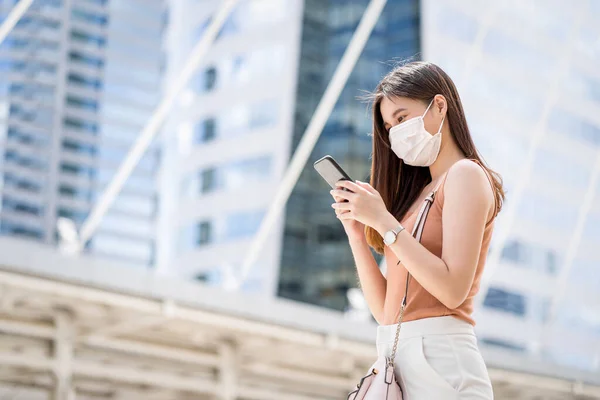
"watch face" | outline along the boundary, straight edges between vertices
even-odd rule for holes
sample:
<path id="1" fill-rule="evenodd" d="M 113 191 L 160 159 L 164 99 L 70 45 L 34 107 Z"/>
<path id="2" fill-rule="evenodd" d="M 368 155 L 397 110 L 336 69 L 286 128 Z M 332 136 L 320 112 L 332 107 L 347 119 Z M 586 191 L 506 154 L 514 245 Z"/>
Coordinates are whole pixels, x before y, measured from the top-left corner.
<path id="1" fill-rule="evenodd" d="M 389 231 L 384 234 L 384 243 L 389 245 L 390 244 L 394 242 L 396 237 L 395 233 L 393 231 Z"/>

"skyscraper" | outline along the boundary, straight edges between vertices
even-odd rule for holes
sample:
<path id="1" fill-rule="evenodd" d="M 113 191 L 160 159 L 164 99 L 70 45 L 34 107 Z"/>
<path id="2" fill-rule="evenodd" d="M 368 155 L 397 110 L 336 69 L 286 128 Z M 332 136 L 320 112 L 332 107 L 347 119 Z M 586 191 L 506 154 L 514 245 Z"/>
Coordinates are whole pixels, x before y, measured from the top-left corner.
<path id="1" fill-rule="evenodd" d="M 114 174 L 132 142 L 156 105 L 161 87 L 161 73 L 163 65 L 162 34 L 166 20 L 166 6 L 162 0 L 36 0 L 0 47 L 1 76 L 0 95 L 2 109 L 0 125 L 2 155 L 0 159 L 2 184 L 1 188 L 0 231 L 2 235 L 15 235 L 51 244 L 57 241 L 56 222 L 59 217 L 71 218 L 79 226 L 87 216 L 91 207 Z M 142 160 L 86 248 L 96 255 L 122 260 L 135 265 L 148 266 L 154 258 L 154 223 L 156 208 L 155 174 L 159 160 L 159 151 L 155 146 Z M 5 16 L 16 2 L 4 1 L 0 3 L 0 11 Z"/>
<path id="2" fill-rule="evenodd" d="M 271 201 L 288 160 L 294 109 L 302 1 L 297 0 L 241 0 L 234 9 L 166 125 L 164 138 L 164 162 L 161 183 L 161 247 L 158 255 L 160 271 L 185 277 L 200 279 L 214 285 L 226 284 L 231 274 L 239 274 L 238 268 Z M 176 78 L 190 52 L 209 24 L 222 1 L 173 0 L 171 6 L 172 23 L 169 35 L 169 66 L 167 72 L 167 83 Z M 279 262 L 281 228 L 277 227 L 272 233 L 258 263 L 252 271 L 243 289 L 255 292 L 274 292 L 274 278 Z"/>
<path id="3" fill-rule="evenodd" d="M 389 1 L 337 103 L 287 204 L 280 275 L 279 294 L 284 297 L 342 310 L 347 306 L 347 290 L 357 284 L 356 272 L 344 231 L 330 206 L 333 201 L 326 185 L 312 167 L 312 163 L 326 154 L 332 155 L 353 179 L 367 180 L 370 168 L 370 155 L 372 150 L 370 114 L 367 105 L 358 99 L 365 91 L 374 90 L 378 82 L 391 68 L 393 59 L 400 60 L 417 57 L 420 49 L 418 0 Z M 369 2 L 365 0 L 342 1 L 338 0 L 322 1 L 306 0 L 303 18 L 303 31 L 292 148 L 294 151 L 353 33 Z"/>
<path id="4" fill-rule="evenodd" d="M 600 277 L 597 272 L 600 261 L 596 247 L 600 239 L 600 189 L 593 181 L 593 166 L 600 153 L 600 120 L 596 111 L 600 104 L 600 75 L 597 67 L 600 60 L 600 29 L 597 23 L 600 10 L 598 1 L 580 1 L 565 9 L 562 2 L 515 1 L 490 4 L 477 1 L 441 2 L 426 0 L 422 2 L 424 58 L 439 64 L 454 78 L 463 99 L 468 120 L 477 145 L 491 166 L 503 175 L 508 193 L 506 211 L 500 214 L 496 234 L 506 228 L 509 235 L 504 243 L 492 242 L 500 256 L 500 263 L 495 271 L 478 317 L 479 336 L 483 342 L 516 352 L 528 352 L 533 356 L 575 368 L 592 371 L 600 369 L 600 321 L 598 316 Z M 592 208 L 584 215 L 584 198 L 593 195 Z M 530 170 L 526 170 L 529 151 L 534 155 Z M 557 305 L 555 319 L 551 315 L 552 303 Z M 578 227 L 578 218 L 583 218 L 582 231 Z M 574 251 L 575 257 L 571 261 L 568 251 Z M 520 193 L 517 189 L 520 185 L 526 189 Z M 516 209 L 514 216 L 507 210 Z"/>
<path id="5" fill-rule="evenodd" d="M 262 219 L 271 203 L 284 171 L 367 5 L 367 0 L 335 1 L 242 0 L 228 19 L 188 90 L 182 97 L 181 107 L 171 118 L 166 130 L 162 194 L 169 197 L 163 201 L 164 252 L 158 252 L 162 270 L 216 284 L 227 284 L 228 277 L 239 275 L 239 268 Z M 253 268 L 242 290 L 287 297 L 343 309 L 346 301 L 345 288 L 355 285 L 355 276 L 340 226 L 330 209 L 327 188 L 312 169 L 312 160 L 331 152 L 356 178 L 368 174 L 370 143 L 367 109 L 356 99 L 362 89 L 373 89 L 388 67 L 380 62 L 389 58 L 414 56 L 418 51 L 418 2 L 411 0 L 390 2 L 372 35 L 288 204 L 287 210 L 271 233 L 259 260 Z M 220 2 L 177 0 L 172 2 L 172 15 L 180 24 L 171 26 L 169 79 L 175 78 L 192 46 L 207 27 Z"/>

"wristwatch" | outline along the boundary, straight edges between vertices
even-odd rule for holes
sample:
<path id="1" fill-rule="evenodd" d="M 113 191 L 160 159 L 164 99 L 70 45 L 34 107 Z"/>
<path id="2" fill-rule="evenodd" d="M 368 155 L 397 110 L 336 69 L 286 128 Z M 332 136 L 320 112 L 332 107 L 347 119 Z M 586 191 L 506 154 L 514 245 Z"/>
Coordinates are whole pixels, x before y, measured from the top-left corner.
<path id="1" fill-rule="evenodd" d="M 384 244 L 388 246 L 392 245 L 396 240 L 397 239 L 397 235 L 405 229 L 402 225 L 400 225 L 396 228 L 388 231 L 384 233 L 383 240 Z"/>

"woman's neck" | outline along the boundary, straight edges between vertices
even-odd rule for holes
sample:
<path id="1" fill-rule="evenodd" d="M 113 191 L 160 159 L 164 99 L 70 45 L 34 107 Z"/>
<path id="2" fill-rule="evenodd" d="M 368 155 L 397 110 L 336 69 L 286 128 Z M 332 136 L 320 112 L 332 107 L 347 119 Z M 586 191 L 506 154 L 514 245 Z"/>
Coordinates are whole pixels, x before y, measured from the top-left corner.
<path id="1" fill-rule="evenodd" d="M 429 167 L 432 178 L 432 181 L 436 181 L 438 179 L 445 173 L 450 169 L 450 167 L 458 161 L 465 158 L 465 156 L 452 139 L 450 135 L 445 135 L 451 139 L 446 141 L 446 146 L 442 146 L 442 148 L 435 162 Z"/>

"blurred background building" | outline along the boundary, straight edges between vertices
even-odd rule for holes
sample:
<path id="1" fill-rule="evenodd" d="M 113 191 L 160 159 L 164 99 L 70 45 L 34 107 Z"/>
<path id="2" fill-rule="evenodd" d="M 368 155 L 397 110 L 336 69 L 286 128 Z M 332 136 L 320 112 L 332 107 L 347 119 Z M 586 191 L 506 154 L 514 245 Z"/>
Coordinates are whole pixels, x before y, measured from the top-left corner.
<path id="1" fill-rule="evenodd" d="M 166 5 L 162 0 L 151 0 L 142 2 L 118 0 L 36 0 L 2 44 L 0 51 L 2 111 L 0 126 L 2 139 L 0 233 L 50 243 L 57 242 L 56 224 L 59 217 L 68 217 L 79 226 L 111 178 L 158 101 L 165 59 L 162 44 Z M 103 220 L 100 228 L 88 244 L 88 250 L 97 256 L 121 260 L 142 267 L 153 265 L 155 246 L 156 192 L 155 175 L 158 169 L 160 149 L 155 145 L 139 164 L 114 206 Z M 0 3 L 1 14 L 5 17 L 16 2 L 4 1 Z"/>
<path id="2" fill-rule="evenodd" d="M 593 171 L 600 153 L 600 119 L 595 111 L 600 105 L 600 31 L 595 21 L 600 12 L 600 3 L 577 1 L 568 9 L 560 8 L 560 2 L 508 1 L 491 6 L 477 1 L 440 2 L 425 0 L 422 4 L 424 58 L 439 64 L 456 80 L 476 143 L 487 162 L 504 177 L 507 193 L 506 209 L 515 207 L 515 214 L 501 213 L 497 232 L 509 228 L 509 236 L 500 244 L 498 234 L 493 244 L 500 253 L 500 261 L 478 316 L 479 336 L 483 342 L 515 351 L 541 355 L 544 359 L 589 371 L 600 371 L 600 321 L 598 292 L 600 277 L 597 273 L 600 260 L 596 247 L 600 240 L 600 189 Z M 577 223 L 584 208 L 584 198 L 592 195 L 592 208 L 582 216 L 584 222 L 579 228 Z M 525 166 L 529 151 L 534 157 L 530 169 Z M 557 314 L 551 315 L 554 301 Z M 580 242 L 575 241 L 579 234 L 583 236 Z M 569 260 L 570 250 L 576 256 Z"/>
<path id="3" fill-rule="evenodd" d="M 488 163 L 503 175 L 508 193 L 505 211 L 500 216 L 490 257 L 494 263 L 489 287 L 484 287 L 476 317 L 480 343 L 499 399 L 600 399 L 600 275 L 594 273 L 600 263 L 595 247 L 600 239 L 600 202 L 597 167 L 600 151 L 600 52 L 599 3 L 594 0 L 577 0 L 567 7 L 560 1 L 525 0 L 489 3 L 473 0 L 389 0 L 320 137 L 263 252 L 238 292 L 230 291 L 289 162 L 369 2 L 365 0 L 239 0 L 165 124 L 161 136 L 146 153 L 79 258 L 61 254 L 56 249 L 56 218 L 67 217 L 80 227 L 166 90 L 176 81 L 195 44 L 202 38 L 223 2 L 213 0 L 36 0 L 0 47 L 0 178 L 0 396 L 20 400 L 125 399 L 341 399 L 373 359 L 374 326 L 369 317 L 356 321 L 356 272 L 343 230 L 331 209 L 328 189 L 312 168 L 312 162 L 329 153 L 356 179 L 368 179 L 371 147 L 369 108 L 357 98 L 371 90 L 395 62 L 411 58 L 438 62 L 458 85 L 475 141 Z M 0 13 L 5 17 L 15 1 L 0 1 Z"/>
<path id="4" fill-rule="evenodd" d="M 356 275 L 352 255 L 348 250 L 347 238 L 339 222 L 331 211 L 331 196 L 327 185 L 312 167 L 312 163 L 327 154 L 332 155 L 354 179 L 368 180 L 372 150 L 369 106 L 358 98 L 374 89 L 381 78 L 391 67 L 391 58 L 404 59 L 418 55 L 420 47 L 418 0 L 388 2 L 322 133 L 302 174 L 288 202 L 286 210 L 278 294 L 283 297 L 340 310 L 346 309 L 348 304 L 347 290 L 356 286 Z M 366 8 L 368 1 L 316 1 L 305 2 L 303 19 L 302 38 L 295 103 L 296 107 L 291 152 L 295 151 L 300 140 Z"/>
<path id="5" fill-rule="evenodd" d="M 165 139 L 164 180 L 161 193 L 165 194 L 159 268 L 167 273 L 208 282 L 213 285 L 227 284 L 228 274 L 235 274 L 274 194 L 289 159 L 301 27 L 302 1 L 241 1 L 227 20 L 168 123 L 166 130 L 169 134 Z M 169 41 L 169 76 L 176 78 L 192 48 L 205 31 L 221 1 L 176 0 L 171 2 L 172 18 L 179 23 L 171 25 Z M 255 268 L 242 289 L 247 292 L 274 294 L 276 270 L 279 264 L 281 236 L 279 227 L 271 236 L 269 245 L 259 260 L 260 268 Z"/>

